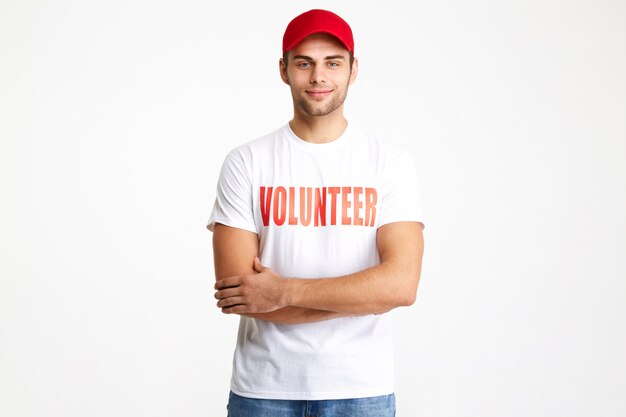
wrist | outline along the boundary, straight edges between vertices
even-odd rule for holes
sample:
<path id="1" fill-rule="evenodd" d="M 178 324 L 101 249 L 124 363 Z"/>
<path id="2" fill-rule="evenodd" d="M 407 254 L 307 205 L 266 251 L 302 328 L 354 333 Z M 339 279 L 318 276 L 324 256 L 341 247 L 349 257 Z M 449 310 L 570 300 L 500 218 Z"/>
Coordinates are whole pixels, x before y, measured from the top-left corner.
<path id="1" fill-rule="evenodd" d="M 281 301 L 284 306 L 297 306 L 297 289 L 299 285 L 300 280 L 293 278 L 285 278 L 282 288 Z"/>

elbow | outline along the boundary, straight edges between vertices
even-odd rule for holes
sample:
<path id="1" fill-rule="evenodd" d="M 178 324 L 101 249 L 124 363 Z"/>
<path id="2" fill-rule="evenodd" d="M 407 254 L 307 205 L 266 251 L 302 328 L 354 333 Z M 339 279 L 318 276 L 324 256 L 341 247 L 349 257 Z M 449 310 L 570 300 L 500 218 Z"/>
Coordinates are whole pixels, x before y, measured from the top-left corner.
<path id="1" fill-rule="evenodd" d="M 407 307 L 411 306 L 415 303 L 416 299 L 416 290 L 410 290 L 408 291 L 407 291 L 402 295 L 398 301 L 399 301 L 399 307 Z"/>
<path id="2" fill-rule="evenodd" d="M 394 283 L 388 289 L 387 296 L 384 303 L 388 310 L 400 307 L 407 307 L 411 306 L 416 302 L 418 285 L 420 280 L 421 270 L 421 266 L 418 264 L 414 265 L 406 265 L 394 269 L 385 279 Z"/>
<path id="3" fill-rule="evenodd" d="M 416 290 L 412 289 L 403 289 L 398 291 L 395 295 L 386 300 L 381 305 L 380 303 L 376 305 L 376 314 L 383 314 L 400 307 L 408 307 L 414 304 L 416 300 Z"/>
<path id="4" fill-rule="evenodd" d="M 382 303 L 378 302 L 378 308 L 382 309 L 386 312 L 399 307 L 407 307 L 411 306 L 415 303 L 416 299 L 416 289 L 407 289 L 403 288 L 398 290 L 395 294 L 389 296 L 389 298 L 385 299 Z"/>
<path id="5" fill-rule="evenodd" d="M 409 274 L 409 277 L 401 288 L 398 299 L 398 307 L 407 307 L 411 306 L 416 302 L 418 285 L 420 276 L 419 272 L 417 273 Z"/>

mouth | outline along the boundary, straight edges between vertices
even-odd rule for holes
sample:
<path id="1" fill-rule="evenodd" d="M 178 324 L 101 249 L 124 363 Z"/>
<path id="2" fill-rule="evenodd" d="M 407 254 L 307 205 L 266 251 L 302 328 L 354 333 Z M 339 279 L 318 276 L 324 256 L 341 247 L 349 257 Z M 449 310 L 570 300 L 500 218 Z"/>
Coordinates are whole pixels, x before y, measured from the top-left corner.
<path id="1" fill-rule="evenodd" d="M 329 90 L 306 90 L 306 92 L 310 97 L 315 98 L 323 98 L 329 95 L 333 90 L 331 89 Z"/>

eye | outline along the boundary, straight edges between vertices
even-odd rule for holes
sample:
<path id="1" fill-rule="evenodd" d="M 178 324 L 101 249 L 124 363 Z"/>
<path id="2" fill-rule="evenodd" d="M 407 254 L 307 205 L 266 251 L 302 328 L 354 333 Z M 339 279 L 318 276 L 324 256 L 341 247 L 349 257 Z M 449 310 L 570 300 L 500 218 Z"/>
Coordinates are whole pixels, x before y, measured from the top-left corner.
<path id="1" fill-rule="evenodd" d="M 308 62 L 301 62 L 297 64 L 298 67 L 304 69 L 309 68 L 311 64 Z"/>
<path id="2" fill-rule="evenodd" d="M 328 63 L 328 66 L 332 68 L 335 68 L 339 66 L 340 64 L 337 62 L 332 61 Z"/>

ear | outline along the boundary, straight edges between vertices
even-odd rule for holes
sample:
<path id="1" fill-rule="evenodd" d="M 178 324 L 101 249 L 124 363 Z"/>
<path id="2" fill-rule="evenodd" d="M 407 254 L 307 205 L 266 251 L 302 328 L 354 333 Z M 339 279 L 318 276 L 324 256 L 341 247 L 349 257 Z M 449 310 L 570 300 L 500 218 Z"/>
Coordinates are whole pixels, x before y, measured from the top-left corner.
<path id="1" fill-rule="evenodd" d="M 355 80 L 357 76 L 358 72 L 358 58 L 354 57 L 354 60 L 352 66 L 349 82 L 349 85 L 351 85 Z"/>
<path id="2" fill-rule="evenodd" d="M 280 75 L 282 80 L 285 84 L 290 85 L 289 78 L 287 72 L 287 67 L 282 57 L 279 60 L 279 69 Z"/>

